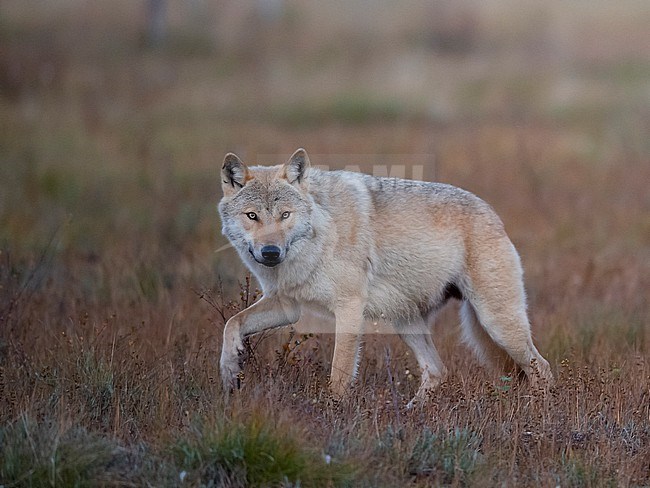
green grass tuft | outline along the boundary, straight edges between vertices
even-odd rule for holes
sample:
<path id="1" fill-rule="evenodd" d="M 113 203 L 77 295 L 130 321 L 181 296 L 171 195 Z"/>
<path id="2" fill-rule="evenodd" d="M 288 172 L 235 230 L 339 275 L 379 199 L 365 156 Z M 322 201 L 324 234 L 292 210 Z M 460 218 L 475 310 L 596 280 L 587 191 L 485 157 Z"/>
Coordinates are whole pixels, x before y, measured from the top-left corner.
<path id="1" fill-rule="evenodd" d="M 117 446 L 106 439 L 80 428 L 65 429 L 60 426 L 49 424 L 39 424 L 27 418 L 23 417 L 13 424 L 6 425 L 0 429 L 0 444 L 2 452 L 0 459 L 0 483 L 6 486 L 20 486 L 39 487 L 64 486 L 85 487 L 96 486 L 111 478 L 115 480 L 115 473 L 111 473 L 120 456 L 120 452 Z"/>
<path id="2" fill-rule="evenodd" d="M 352 471 L 349 466 L 338 463 L 328 464 L 320 451 L 304 443 L 299 434 L 267 420 L 255 418 L 243 422 L 221 423 L 214 426 L 199 425 L 193 428 L 191 435 L 180 438 L 172 448 L 177 464 L 188 472 L 188 476 L 192 481 L 209 486 L 234 483 L 238 486 L 272 486 L 289 483 L 295 486 L 343 486 L 351 481 Z"/>
<path id="3" fill-rule="evenodd" d="M 443 484 L 448 484 L 459 482 L 466 484 L 470 482 L 473 475 L 479 466 L 482 458 L 480 451 L 481 438 L 477 434 L 466 429 L 455 428 L 452 432 L 435 432 L 425 428 L 415 441 L 409 460 L 409 474 L 419 477 L 427 477 L 432 478 Z"/>

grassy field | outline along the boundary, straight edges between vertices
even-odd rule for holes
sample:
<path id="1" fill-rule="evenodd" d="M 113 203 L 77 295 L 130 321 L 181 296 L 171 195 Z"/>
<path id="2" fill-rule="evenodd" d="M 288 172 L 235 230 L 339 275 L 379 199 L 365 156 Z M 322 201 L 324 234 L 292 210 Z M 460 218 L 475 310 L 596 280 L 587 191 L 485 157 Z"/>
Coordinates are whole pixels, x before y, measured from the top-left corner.
<path id="1" fill-rule="evenodd" d="M 255 2 L 170 2 L 167 38 L 155 47 L 144 36 L 144 2 L 10 1 L 0 3 L 0 486 L 649 486 L 650 482 L 650 56 L 650 11 L 644 1 L 604 2 L 465 1 L 433 7 L 426 2 L 387 2 L 370 13 L 367 2 L 287 2 L 282 11 L 262 11 Z M 445 309 L 435 324 L 436 343 L 451 374 L 438 393 L 419 409 L 404 408 L 418 386 L 417 365 L 401 341 L 390 335 L 368 335 L 358 382 L 350 397 L 335 404 L 325 387 L 333 343 L 330 334 L 304 334 L 299 327 L 254 339 L 242 389 L 225 403 L 217 371 L 224 320 L 260 296 L 233 251 L 214 252 L 224 244 L 215 206 L 220 197 L 219 169 L 224 153 L 235 150 L 248 161 L 281 162 L 299 145 L 308 149 L 314 163 L 338 167 L 393 163 L 424 164 L 426 177 L 470 189 L 495 206 L 523 259 L 534 337 L 558 380 L 546 395 L 507 375 L 483 370 L 460 342 L 456 304 Z"/>

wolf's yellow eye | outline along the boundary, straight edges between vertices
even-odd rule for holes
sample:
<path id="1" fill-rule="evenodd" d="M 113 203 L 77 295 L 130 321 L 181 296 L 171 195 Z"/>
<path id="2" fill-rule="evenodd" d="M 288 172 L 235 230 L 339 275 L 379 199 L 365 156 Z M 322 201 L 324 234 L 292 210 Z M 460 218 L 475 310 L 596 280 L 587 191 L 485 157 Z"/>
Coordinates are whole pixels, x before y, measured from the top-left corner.
<path id="1" fill-rule="evenodd" d="M 284 220 L 288 218 L 291 214 L 291 212 L 287 211 L 286 211 L 282 213 L 281 218 L 282 219 Z"/>
<path id="2" fill-rule="evenodd" d="M 246 213 L 246 215 L 250 220 L 254 220 L 254 221 L 258 220 L 258 217 L 256 213 L 254 212 L 250 212 Z"/>

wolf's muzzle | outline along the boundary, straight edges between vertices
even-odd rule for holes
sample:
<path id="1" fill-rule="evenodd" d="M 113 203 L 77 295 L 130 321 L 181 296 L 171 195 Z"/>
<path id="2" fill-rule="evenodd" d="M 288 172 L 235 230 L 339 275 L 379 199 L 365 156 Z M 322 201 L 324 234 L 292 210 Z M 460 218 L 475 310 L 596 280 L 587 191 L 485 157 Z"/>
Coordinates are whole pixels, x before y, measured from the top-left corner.
<path id="1" fill-rule="evenodd" d="M 259 263 L 264 265 L 268 267 L 273 267 L 279 264 L 283 261 L 282 252 L 281 248 L 277 246 L 273 245 L 266 245 L 261 248 L 260 252 L 261 258 L 250 248 L 249 249 L 255 260 Z"/>

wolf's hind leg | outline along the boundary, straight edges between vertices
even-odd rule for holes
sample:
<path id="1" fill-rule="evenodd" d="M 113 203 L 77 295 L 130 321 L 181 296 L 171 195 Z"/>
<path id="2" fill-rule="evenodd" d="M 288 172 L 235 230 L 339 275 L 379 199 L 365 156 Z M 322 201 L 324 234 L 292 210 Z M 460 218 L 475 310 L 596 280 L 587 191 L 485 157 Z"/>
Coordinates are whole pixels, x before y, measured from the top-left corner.
<path id="1" fill-rule="evenodd" d="M 526 302 L 521 267 L 518 256 L 511 243 L 507 239 L 492 245 L 491 250 L 483 252 L 490 255 L 491 259 L 477 259 L 472 267 L 473 271 L 466 295 L 469 300 L 475 317 L 471 316 L 469 308 L 463 311 L 473 320 L 469 331 L 481 346 L 488 345 L 483 355 L 499 357 L 495 350 L 476 330 L 474 317 L 492 341 L 507 353 L 526 374 L 530 381 L 534 383 L 539 379 L 551 382 L 552 376 L 549 364 L 539 353 L 532 340 L 530 326 L 526 310 Z"/>
<path id="2" fill-rule="evenodd" d="M 546 381 L 552 381 L 552 375 L 549 364 L 541 355 L 533 343 L 527 318 L 525 313 L 515 313 L 511 310 L 494 310 L 484 304 L 477 306 L 476 313 L 480 323 L 493 341 L 506 352 L 523 371 L 532 383 L 536 383 L 540 378 Z"/>
<path id="3" fill-rule="evenodd" d="M 475 311 L 471 304 L 465 300 L 461 303 L 460 313 L 463 342 L 465 342 L 475 353 L 481 362 L 491 368 L 502 371 L 512 370 L 515 366 L 513 359 L 494 341 L 480 323 Z"/>
<path id="4" fill-rule="evenodd" d="M 394 324 L 400 336 L 413 352 L 420 368 L 421 372 L 421 379 L 420 386 L 415 396 L 406 407 L 411 408 L 415 403 L 426 399 L 427 394 L 438 386 L 445 378 L 447 371 L 433 342 L 429 322 L 425 316 L 424 318 L 419 318 L 407 323 Z"/>

